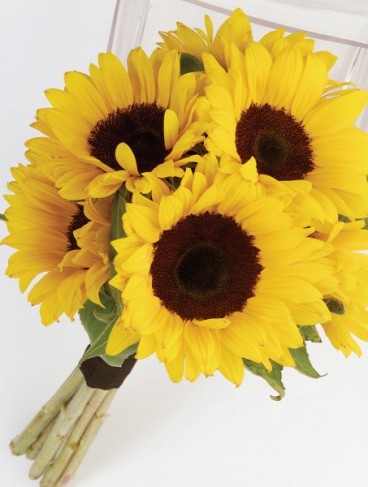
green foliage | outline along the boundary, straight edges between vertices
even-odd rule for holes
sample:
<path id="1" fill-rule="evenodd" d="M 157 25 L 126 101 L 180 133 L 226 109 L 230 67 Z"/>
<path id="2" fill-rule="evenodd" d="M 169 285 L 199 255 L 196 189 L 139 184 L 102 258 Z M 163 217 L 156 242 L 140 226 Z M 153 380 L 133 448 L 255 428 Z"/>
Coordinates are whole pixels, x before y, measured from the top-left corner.
<path id="1" fill-rule="evenodd" d="M 85 360 L 99 356 L 107 363 L 112 366 L 120 367 L 126 358 L 136 351 L 137 345 L 133 345 L 116 356 L 110 356 L 106 355 L 106 347 L 109 336 L 114 325 L 121 314 L 123 306 L 120 291 L 107 283 L 101 290 L 100 295 L 102 307 L 88 300 L 79 312 L 80 319 L 89 337 L 90 345 L 82 359 Z M 125 234 L 122 223 L 122 217 L 126 210 L 126 203 L 131 200 L 131 196 L 124 186 L 114 196 L 112 206 L 110 241 L 116 240 L 125 236 Z M 110 278 L 112 278 L 116 273 L 113 263 L 116 253 L 113 247 L 110 245 Z"/>
<path id="2" fill-rule="evenodd" d="M 114 299 L 105 292 L 100 292 L 100 298 L 104 308 L 88 300 L 79 312 L 80 319 L 90 339 L 90 346 L 84 355 L 83 360 L 98 356 L 104 355 L 105 353 L 107 341 L 112 328 L 120 314 L 118 305 L 115 303 Z"/>
<path id="3" fill-rule="evenodd" d="M 107 355 L 105 354 L 100 357 L 109 365 L 115 367 L 121 367 L 121 366 L 127 357 L 136 353 L 138 345 L 138 343 L 132 345 L 119 354 L 114 356 Z"/>
<path id="4" fill-rule="evenodd" d="M 126 203 L 131 201 L 131 195 L 123 186 L 119 191 L 115 193 L 112 204 L 111 224 L 110 233 L 110 242 L 120 238 L 126 237 L 122 222 L 122 218 L 126 210 Z M 116 251 L 110 243 L 110 251 L 109 255 L 110 269 L 110 278 L 114 277 L 116 273 L 113 262 L 116 255 Z M 122 309 L 121 296 L 120 291 L 112 286 L 110 286 L 110 292 L 112 297 L 120 310 Z"/>
<path id="5" fill-rule="evenodd" d="M 243 361 L 246 368 L 248 370 L 254 374 L 263 378 L 278 394 L 277 396 L 269 396 L 274 400 L 279 401 L 284 397 L 285 393 L 285 388 L 282 382 L 282 374 L 283 366 L 277 363 L 272 361 L 272 370 L 268 371 L 264 365 L 259 363 L 254 362 L 243 358 Z"/>
<path id="6" fill-rule="evenodd" d="M 314 368 L 311 363 L 309 357 L 306 346 L 305 344 L 304 346 L 297 349 L 290 349 L 290 352 L 296 364 L 296 370 L 305 375 L 312 378 L 320 378 L 321 376 Z"/>
<path id="7" fill-rule="evenodd" d="M 331 313 L 333 313 L 341 315 L 345 314 L 345 311 L 344 306 L 342 302 L 335 298 L 329 298 L 324 300 L 327 306 Z"/>
<path id="8" fill-rule="evenodd" d="M 112 204 L 111 224 L 110 233 L 110 242 L 115 240 L 126 236 L 123 227 L 122 222 L 122 218 L 126 210 L 126 203 L 130 201 L 131 197 L 129 193 L 125 188 L 121 188 L 118 192 L 115 193 Z M 115 249 L 110 245 L 110 256 L 109 256 L 111 265 L 110 270 L 110 276 L 113 277 L 115 273 L 112 263 L 116 253 Z"/>
<path id="9" fill-rule="evenodd" d="M 316 326 L 311 326 L 307 325 L 309 326 L 299 326 L 299 329 L 303 337 L 304 341 L 310 341 L 316 343 L 321 343 L 322 341 L 317 330 Z"/>
<path id="10" fill-rule="evenodd" d="M 180 56 L 180 74 L 183 75 L 187 73 L 194 72 L 203 72 L 204 68 L 203 63 L 199 59 L 192 55 L 187 53 L 181 53 Z"/>
<path id="11" fill-rule="evenodd" d="M 90 339 L 90 346 L 82 357 L 82 361 L 98 356 L 111 366 L 120 367 L 126 358 L 136 352 L 137 344 L 132 345 L 116 356 L 112 356 L 106 355 L 106 346 L 111 330 L 121 313 L 120 306 L 116 304 L 112 296 L 104 291 L 100 293 L 100 298 L 104 306 L 104 308 L 88 300 L 79 312 L 80 319 Z"/>

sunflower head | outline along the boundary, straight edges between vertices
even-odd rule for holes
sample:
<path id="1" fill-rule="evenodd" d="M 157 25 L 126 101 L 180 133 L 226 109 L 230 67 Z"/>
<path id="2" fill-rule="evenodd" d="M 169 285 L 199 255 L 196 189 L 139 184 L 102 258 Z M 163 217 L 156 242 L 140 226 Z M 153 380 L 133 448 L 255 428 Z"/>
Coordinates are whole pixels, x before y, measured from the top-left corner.
<path id="1" fill-rule="evenodd" d="M 366 216 L 368 188 L 366 176 L 368 164 L 368 135 L 353 124 L 368 102 L 368 93 L 358 89 L 343 89 L 334 85 L 332 90 L 328 80 L 328 64 L 322 55 L 313 52 L 306 54 L 295 45 L 289 45 L 273 58 L 267 48 L 261 43 L 251 43 L 243 53 L 233 45 L 232 60 L 229 72 L 225 72 L 209 54 L 205 56 L 205 68 L 212 82 L 206 89 L 209 110 L 210 124 L 206 146 L 209 151 L 214 151 L 219 157 L 245 164 L 252 156 L 255 160 L 260 179 L 269 182 L 271 178 L 281 182 L 306 181 L 312 185 L 311 193 L 315 205 L 330 208 L 322 218 L 334 219 L 338 213 L 353 219 Z"/>
<path id="2" fill-rule="evenodd" d="M 52 178 L 64 197 L 73 200 L 89 197 L 106 197 L 117 191 L 123 183 L 130 191 L 151 192 L 154 179 L 182 176 L 181 165 L 186 164 L 189 156 L 192 162 L 196 160 L 194 147 L 203 140 L 204 125 L 195 118 L 195 107 L 198 94 L 197 79 L 194 73 L 180 74 L 180 57 L 178 52 L 155 53 L 149 58 L 141 48 L 130 51 L 127 70 L 112 53 L 100 54 L 98 66 L 91 65 L 89 76 L 76 72 L 66 73 L 64 90 L 53 89 L 45 91 L 52 107 L 39 110 L 34 127 L 43 132 L 47 137 L 34 138 L 27 142 L 28 149 L 27 156 L 31 163 L 38 166 L 47 177 Z"/>
<path id="3" fill-rule="evenodd" d="M 326 223 L 319 223 L 316 227 L 315 238 L 328 242 L 335 249 L 331 257 L 334 262 L 334 271 L 337 279 L 338 285 L 333 293 L 327 295 L 326 300 L 331 310 L 331 319 L 322 325 L 327 337 L 335 348 L 348 356 L 353 352 L 360 356 L 362 352 L 356 338 L 368 341 L 368 314 L 367 310 L 368 304 L 368 256 L 360 251 L 368 249 L 368 234 L 363 221 L 345 222 L 337 220 L 334 224 Z"/>
<path id="4" fill-rule="evenodd" d="M 213 23 L 209 16 L 205 16 L 205 30 L 198 28 L 192 29 L 182 23 L 177 23 L 177 29 L 169 32 L 159 32 L 163 42 L 159 44 L 162 49 L 167 50 L 176 50 L 180 52 L 190 54 L 201 61 L 204 53 L 209 53 L 213 55 L 223 67 L 229 66 L 230 52 L 230 45 L 235 44 L 240 50 L 244 50 L 247 45 L 252 41 L 252 32 L 251 25 L 247 16 L 240 8 L 236 8 L 231 14 L 220 26 L 215 34 Z"/>
<path id="5" fill-rule="evenodd" d="M 112 242 L 117 252 L 115 266 L 117 273 L 111 284 L 121 289 L 124 308 L 121 318 L 112 329 L 107 346 L 107 353 L 113 355 L 121 352 L 131 334 L 140 337 L 136 358 L 144 358 L 153 353 L 165 364 L 171 379 L 179 381 L 184 373 L 189 380 L 195 380 L 201 372 L 208 376 L 218 370 L 233 383 L 240 384 L 244 373 L 243 359 L 260 363 L 270 371 L 273 361 L 283 365 L 296 366 L 289 349 L 304 345 L 297 324 L 312 324 L 329 320 L 330 314 L 322 298 L 320 280 L 331 290 L 335 285 L 329 261 L 323 259 L 331 250 L 326 243 L 310 238 L 305 230 L 294 226 L 280 199 L 266 196 L 261 187 L 249 179 L 227 178 L 217 183 L 209 182 L 217 179 L 213 172 L 216 161 L 209 157 L 194 173 L 187 169 L 178 189 L 170 194 L 158 195 L 153 201 L 137 194 L 127 208 L 123 220 L 126 237 Z"/>
<path id="6" fill-rule="evenodd" d="M 109 273 L 109 239 L 111 200 L 100 200 L 96 202 L 89 200 L 79 204 L 64 200 L 59 194 L 53 183 L 35 168 L 21 165 L 13 169 L 14 181 L 8 185 L 13 194 L 6 196 L 9 206 L 5 213 L 10 234 L 1 241 L 17 250 L 10 258 L 6 274 L 19 280 L 20 288 L 23 293 L 35 278 L 39 278 L 28 295 L 31 304 L 41 304 L 41 317 L 44 324 L 49 324 L 58 319 L 63 312 L 72 319 L 88 298 L 95 303 L 100 304 L 99 293 L 101 286 L 108 281 Z"/>

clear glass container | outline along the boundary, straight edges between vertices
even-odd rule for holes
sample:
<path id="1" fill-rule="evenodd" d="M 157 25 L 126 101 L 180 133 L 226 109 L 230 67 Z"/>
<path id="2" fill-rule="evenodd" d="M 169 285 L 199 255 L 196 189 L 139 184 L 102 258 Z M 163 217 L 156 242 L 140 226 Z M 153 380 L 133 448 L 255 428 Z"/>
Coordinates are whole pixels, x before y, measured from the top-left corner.
<path id="1" fill-rule="evenodd" d="M 149 53 L 160 40 L 158 31 L 174 30 L 177 20 L 191 27 L 204 27 L 204 14 L 209 14 L 215 26 L 220 25 L 229 15 L 234 8 L 241 7 L 251 20 L 254 36 L 256 40 L 271 30 L 283 26 L 287 32 L 304 31 L 316 41 L 316 50 L 327 50 L 338 56 L 338 60 L 331 72 L 331 77 L 343 81 L 353 81 L 359 88 L 368 89 L 368 0 L 251 0 L 246 2 L 233 0 L 214 0 L 210 2 L 199 0 L 117 0 L 115 14 L 108 48 L 125 61 L 129 50 L 140 45 Z M 368 128 L 368 109 L 359 120 L 359 125 L 366 129 Z"/>

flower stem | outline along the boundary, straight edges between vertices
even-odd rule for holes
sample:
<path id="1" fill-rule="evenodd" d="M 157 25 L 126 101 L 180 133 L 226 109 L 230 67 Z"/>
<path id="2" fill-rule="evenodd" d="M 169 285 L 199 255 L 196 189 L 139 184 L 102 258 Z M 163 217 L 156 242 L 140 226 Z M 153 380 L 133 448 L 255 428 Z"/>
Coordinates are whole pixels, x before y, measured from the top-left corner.
<path id="1" fill-rule="evenodd" d="M 28 459 L 33 460 L 36 458 L 40 450 L 45 442 L 55 423 L 57 419 L 57 415 L 51 421 L 33 444 L 26 450 L 25 454 Z"/>
<path id="2" fill-rule="evenodd" d="M 24 454 L 37 439 L 47 426 L 55 417 L 59 412 L 62 405 L 68 402 L 78 389 L 84 380 L 83 376 L 78 367 L 76 367 L 54 395 L 42 408 L 20 435 L 13 440 L 10 445 L 13 454 L 18 455 Z"/>
<path id="3" fill-rule="evenodd" d="M 66 485 L 71 479 L 77 470 L 94 439 L 105 418 L 106 418 L 108 409 L 118 389 L 111 389 L 106 394 L 102 402 L 93 416 L 88 426 L 84 432 L 79 442 L 79 445 L 69 463 L 64 470 L 60 479 L 55 485 L 55 487 L 61 487 Z"/>
<path id="4" fill-rule="evenodd" d="M 44 444 L 40 450 L 30 470 L 29 474 L 30 478 L 35 479 L 41 476 L 49 463 L 54 457 L 57 452 L 66 439 L 75 423 L 82 414 L 86 406 L 94 393 L 94 389 L 89 388 L 84 382 L 73 397 L 67 406 L 61 406 L 59 415 L 53 427 Z"/>
<path id="5" fill-rule="evenodd" d="M 79 419 L 76 423 L 65 443 L 61 451 L 47 469 L 40 484 L 41 487 L 53 487 L 65 469 L 73 455 L 80 445 L 85 431 L 96 412 L 108 393 L 107 391 L 96 389 L 89 402 Z"/>

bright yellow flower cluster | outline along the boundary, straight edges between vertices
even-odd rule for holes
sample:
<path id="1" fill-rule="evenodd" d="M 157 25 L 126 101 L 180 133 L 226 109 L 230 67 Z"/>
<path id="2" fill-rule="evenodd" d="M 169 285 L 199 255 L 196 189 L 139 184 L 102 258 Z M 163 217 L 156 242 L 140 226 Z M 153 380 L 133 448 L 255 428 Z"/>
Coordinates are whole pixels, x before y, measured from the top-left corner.
<path id="1" fill-rule="evenodd" d="M 120 291 L 122 309 L 108 337 L 105 353 L 113 357 L 136 342 L 138 360 L 155 353 L 173 381 L 194 380 L 202 373 L 208 376 L 218 371 L 237 386 L 243 381 L 245 359 L 272 371 L 273 363 L 296 367 L 294 351 L 306 346 L 302 328 L 321 324 L 330 342 L 346 355 L 362 352 L 354 336 L 368 341 L 368 256 L 357 252 L 368 248 L 364 219 L 368 217 L 368 135 L 353 123 L 368 103 L 367 92 L 330 79 L 329 71 L 336 59 L 331 53 L 314 51 L 314 43 L 302 33 L 286 36 L 281 28 L 254 42 L 248 17 L 238 8 L 214 35 L 212 21 L 206 17 L 205 31 L 178 24 L 177 30 L 161 34 L 163 40 L 150 57 L 140 48 L 130 51 L 126 69 L 112 53 L 101 54 L 88 75 L 76 72 L 65 74 L 65 89 L 45 92 L 52 107 L 39 109 L 34 127 L 44 134 L 27 142 L 29 166 L 14 168 L 7 213 L 9 235 L 3 242 L 15 248 L 6 273 L 19 279 L 22 292 L 41 273 L 28 298 L 34 304 L 41 303 L 41 316 L 45 325 L 57 319 L 63 312 L 72 317 L 88 300 L 101 306 L 99 291 L 109 286 Z M 110 221 L 117 193 L 123 196 L 122 220 Z M 189 73 L 186 64 L 194 60 L 197 69 Z M 110 231 L 111 224 L 120 228 L 117 234 Z"/>

